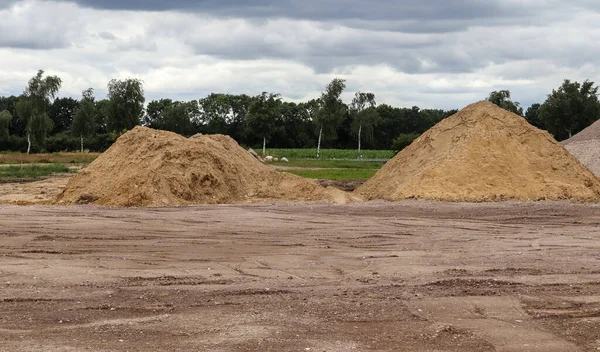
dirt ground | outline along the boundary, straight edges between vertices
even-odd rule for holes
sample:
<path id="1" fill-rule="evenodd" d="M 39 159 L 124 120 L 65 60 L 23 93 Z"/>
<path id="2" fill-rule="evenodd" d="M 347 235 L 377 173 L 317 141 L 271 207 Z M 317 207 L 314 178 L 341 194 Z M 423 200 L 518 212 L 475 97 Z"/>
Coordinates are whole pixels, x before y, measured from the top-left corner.
<path id="1" fill-rule="evenodd" d="M 52 177 L 47 177 L 37 181 L 31 181 L 31 179 L 15 180 L 0 180 L 0 204 L 40 204 L 49 202 L 55 198 L 66 186 L 69 179 L 74 175 L 70 174 L 61 174 L 59 175 L 52 175 Z"/>
<path id="2" fill-rule="evenodd" d="M 0 205 L 0 351 L 444 351 L 595 351 L 600 349 L 600 206 L 565 203 L 508 203 L 476 204 L 411 201 L 393 203 L 375 202 L 346 205 L 311 203 L 131 209 L 84 206 L 61 207 Z"/>

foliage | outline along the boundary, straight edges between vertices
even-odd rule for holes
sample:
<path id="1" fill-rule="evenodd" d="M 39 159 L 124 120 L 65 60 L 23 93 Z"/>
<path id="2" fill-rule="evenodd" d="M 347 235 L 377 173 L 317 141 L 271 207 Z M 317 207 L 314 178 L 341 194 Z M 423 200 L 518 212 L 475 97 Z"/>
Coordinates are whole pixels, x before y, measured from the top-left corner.
<path id="1" fill-rule="evenodd" d="M 598 99 L 598 86 L 594 87 L 594 83 L 589 81 L 584 81 L 582 84 L 565 80 L 557 90 L 553 90 L 546 100 L 539 109 L 539 118 L 543 123 L 546 129 L 558 140 L 566 139 L 579 132 L 600 118 L 600 103 Z"/>
<path id="2" fill-rule="evenodd" d="M 96 131 L 95 120 L 96 109 L 95 106 L 95 99 L 93 95 L 93 89 L 90 88 L 82 92 L 82 98 L 77 109 L 76 110 L 71 127 L 72 134 L 76 136 L 87 137 L 91 135 Z"/>
<path id="3" fill-rule="evenodd" d="M 197 127 L 194 123 L 200 114 L 198 105 L 196 101 L 185 102 L 179 101 L 174 102 L 169 99 L 162 99 L 158 101 L 153 101 L 148 104 L 147 114 L 144 119 L 146 125 L 152 128 L 171 131 L 186 136 L 190 136 L 196 133 Z"/>
<path id="4" fill-rule="evenodd" d="M 248 132 L 260 137 L 265 141 L 269 141 L 271 137 L 276 131 L 277 129 L 282 127 L 281 115 L 280 110 L 282 102 L 279 94 L 276 94 L 263 92 L 262 94 L 254 98 L 249 108 L 246 121 Z"/>
<path id="5" fill-rule="evenodd" d="M 0 140 L 8 140 L 9 136 L 9 127 L 13 117 L 11 113 L 9 111 L 5 110 L 4 111 L 0 111 Z"/>
<path id="6" fill-rule="evenodd" d="M 511 100 L 511 95 L 509 90 L 501 90 L 499 91 L 495 91 L 491 92 L 486 100 L 497 105 L 498 106 L 504 109 L 519 115 L 522 116 L 523 114 L 523 109 L 520 105 L 519 102 L 515 102 Z"/>
<path id="7" fill-rule="evenodd" d="M 52 130 L 53 124 L 47 113 L 51 100 L 55 98 L 60 88 L 62 81 L 58 76 L 51 76 L 43 77 L 44 71 L 40 69 L 37 74 L 29 81 L 26 89 L 23 94 L 19 99 L 16 106 L 17 113 L 21 119 L 26 120 L 26 132 L 33 142 L 39 145 L 43 145 L 47 134 Z"/>
<path id="8" fill-rule="evenodd" d="M 347 110 L 346 106 L 341 99 L 341 95 L 346 87 L 345 80 L 339 78 L 335 78 L 327 85 L 325 90 L 321 95 L 319 102 L 319 107 L 315 116 L 317 124 L 324 134 L 331 139 L 335 139 L 335 130 L 342 120 Z"/>
<path id="9" fill-rule="evenodd" d="M 60 133 L 65 132 L 70 128 L 73 121 L 75 112 L 79 105 L 78 101 L 69 97 L 64 98 L 59 98 L 55 99 L 49 109 L 49 117 L 53 122 L 53 127 L 52 134 Z"/>
<path id="10" fill-rule="evenodd" d="M 373 129 L 379 116 L 375 107 L 376 106 L 375 95 L 371 93 L 356 92 L 349 109 L 352 117 L 352 132 L 358 135 L 359 143 L 359 148 L 360 150 L 361 135 L 365 136 L 367 141 L 373 139 Z"/>
<path id="11" fill-rule="evenodd" d="M 318 179 L 337 180 L 366 180 L 372 177 L 378 170 L 376 169 L 344 169 L 340 170 L 332 169 L 327 169 L 323 170 L 283 170 L 283 171 L 303 177 L 308 178 Z"/>
<path id="12" fill-rule="evenodd" d="M 420 136 L 420 134 L 416 134 L 412 133 L 414 134 L 400 134 L 393 142 L 392 147 L 394 151 L 398 152 L 409 146 L 414 140 Z"/>
<path id="13" fill-rule="evenodd" d="M 545 125 L 544 121 L 542 121 L 539 115 L 539 110 L 541 106 L 541 104 L 537 103 L 533 104 L 526 110 L 525 115 L 525 119 L 532 125 L 541 129 L 545 129 Z"/>
<path id="14" fill-rule="evenodd" d="M 145 97 L 144 97 L 143 82 L 138 79 L 128 78 L 130 79 L 120 80 L 112 79 L 108 85 L 108 97 L 109 101 L 108 110 L 108 131 L 119 133 L 123 131 L 129 130 L 140 124 L 144 108 Z"/>

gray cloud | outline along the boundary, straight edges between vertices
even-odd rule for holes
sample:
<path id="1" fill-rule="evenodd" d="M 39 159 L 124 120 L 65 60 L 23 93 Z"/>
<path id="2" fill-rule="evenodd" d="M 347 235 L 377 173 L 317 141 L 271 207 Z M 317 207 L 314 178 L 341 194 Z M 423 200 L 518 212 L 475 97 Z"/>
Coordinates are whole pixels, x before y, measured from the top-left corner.
<path id="1" fill-rule="evenodd" d="M 330 0 L 317 1 L 263 0 L 248 2 L 227 0 L 183 1 L 48 1 L 34 0 L 12 1 L 0 0 L 0 56 L 4 60 L 0 72 L 0 94 L 21 91 L 28 78 L 40 67 L 65 78 L 63 93 L 78 96 L 82 89 L 92 86 L 101 94 L 110 78 L 138 77 L 144 79 L 149 97 L 198 98 L 205 93 L 216 91 L 257 94 L 264 90 L 280 92 L 286 97 L 299 100 L 315 97 L 332 77 L 339 76 L 348 79 L 348 90 L 375 91 L 379 102 L 411 106 L 454 108 L 484 98 L 491 90 L 512 89 L 514 98 L 525 105 L 541 100 L 565 78 L 600 82 L 600 66 L 596 63 L 600 50 L 593 45 L 600 39 L 600 5 L 590 0 L 538 0 L 525 2 L 518 0 L 463 1 L 421 0 L 388 1 Z"/>

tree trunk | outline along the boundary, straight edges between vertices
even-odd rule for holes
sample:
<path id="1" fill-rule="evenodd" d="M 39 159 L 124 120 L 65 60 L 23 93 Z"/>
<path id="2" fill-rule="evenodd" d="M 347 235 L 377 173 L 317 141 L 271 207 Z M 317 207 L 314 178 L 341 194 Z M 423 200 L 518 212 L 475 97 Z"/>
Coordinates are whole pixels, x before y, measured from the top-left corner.
<path id="1" fill-rule="evenodd" d="M 322 129 L 323 131 L 322 125 L 319 132 L 318 142 L 317 151 L 317 160 L 320 156 L 320 151 L 322 135 Z"/>
<path id="2" fill-rule="evenodd" d="M 266 156 L 266 137 L 263 137 L 263 157 Z"/>
<path id="3" fill-rule="evenodd" d="M 27 150 L 27 154 L 30 154 L 31 142 L 30 135 L 28 132 L 27 136 L 28 146 Z"/>
<path id="4" fill-rule="evenodd" d="M 362 124 L 359 125 L 358 136 L 358 158 L 361 159 L 362 159 L 361 150 L 361 140 Z"/>
<path id="5" fill-rule="evenodd" d="M 83 153 L 83 137 L 81 133 L 80 137 L 81 145 L 81 153 Z"/>

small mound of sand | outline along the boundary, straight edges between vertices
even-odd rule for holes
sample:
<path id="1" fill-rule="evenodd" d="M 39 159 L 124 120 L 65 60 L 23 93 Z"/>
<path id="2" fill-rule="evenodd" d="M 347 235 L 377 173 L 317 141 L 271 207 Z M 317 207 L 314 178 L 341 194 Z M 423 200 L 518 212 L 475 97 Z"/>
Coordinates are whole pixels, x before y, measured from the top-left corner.
<path id="1" fill-rule="evenodd" d="M 600 181 L 546 132 L 533 127 L 521 117 L 487 102 L 480 102 L 468 106 L 454 115 L 442 121 L 425 133 L 391 160 L 375 175 L 356 191 L 369 199 L 397 200 L 411 198 L 457 201 L 572 199 L 587 201 L 600 201 Z"/>
<path id="2" fill-rule="evenodd" d="M 268 200 L 326 200 L 345 203 L 346 197 L 340 190 L 327 189 L 309 180 L 293 175 L 276 171 L 260 162 L 228 136 L 218 135 L 195 135 L 189 139 L 174 133 L 142 127 L 137 127 L 122 136 L 104 153 L 70 180 L 65 190 L 55 201 L 59 204 L 88 203 L 116 206 L 149 206 L 240 203 Z"/>
<path id="3" fill-rule="evenodd" d="M 594 123 L 571 138 L 563 142 L 566 149 L 593 172 L 598 176 L 600 176 L 600 120 Z"/>

